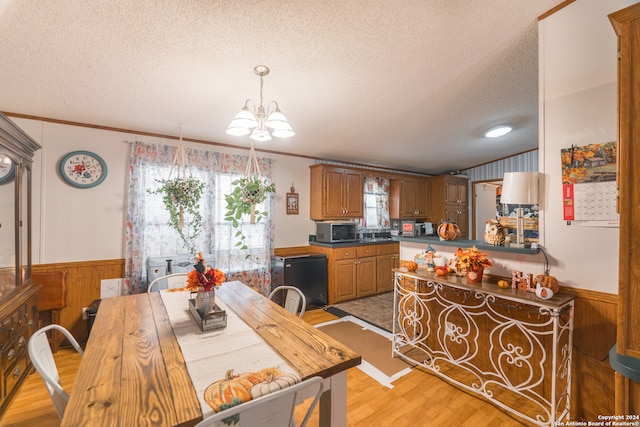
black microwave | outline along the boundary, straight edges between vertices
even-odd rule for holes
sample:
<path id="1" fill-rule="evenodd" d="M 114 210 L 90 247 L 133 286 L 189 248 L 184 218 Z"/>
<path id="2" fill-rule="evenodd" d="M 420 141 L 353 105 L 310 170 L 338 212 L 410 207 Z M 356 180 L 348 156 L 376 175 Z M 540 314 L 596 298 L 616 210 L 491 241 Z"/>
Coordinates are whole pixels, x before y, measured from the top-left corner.
<path id="1" fill-rule="evenodd" d="M 316 222 L 316 241 L 324 243 L 333 243 L 357 241 L 356 232 L 356 224 L 352 222 Z"/>

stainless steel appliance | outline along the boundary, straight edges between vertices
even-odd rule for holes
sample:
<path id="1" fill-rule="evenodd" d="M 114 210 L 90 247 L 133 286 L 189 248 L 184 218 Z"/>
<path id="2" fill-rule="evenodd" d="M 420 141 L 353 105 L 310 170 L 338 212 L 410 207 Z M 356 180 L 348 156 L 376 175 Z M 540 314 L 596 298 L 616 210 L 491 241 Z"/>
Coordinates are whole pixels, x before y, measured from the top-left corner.
<path id="1" fill-rule="evenodd" d="M 356 228 L 356 224 L 352 222 L 348 222 L 316 222 L 316 241 L 324 243 L 333 243 L 357 241 Z"/>

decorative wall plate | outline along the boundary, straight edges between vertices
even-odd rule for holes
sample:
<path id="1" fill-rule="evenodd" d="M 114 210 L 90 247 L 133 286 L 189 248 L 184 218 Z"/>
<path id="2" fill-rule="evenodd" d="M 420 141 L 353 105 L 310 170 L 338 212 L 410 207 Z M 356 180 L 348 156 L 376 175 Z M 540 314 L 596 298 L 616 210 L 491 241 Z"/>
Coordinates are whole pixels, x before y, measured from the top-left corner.
<path id="1" fill-rule="evenodd" d="M 5 155 L 0 154 L 0 185 L 9 182 L 14 178 L 15 174 L 15 163 L 11 159 L 11 158 Z"/>
<path id="2" fill-rule="evenodd" d="M 59 171 L 61 176 L 66 183 L 77 188 L 90 188 L 98 185 L 103 182 L 107 174 L 107 166 L 104 160 L 96 154 L 88 151 L 73 151 L 64 156 L 59 165 Z"/>

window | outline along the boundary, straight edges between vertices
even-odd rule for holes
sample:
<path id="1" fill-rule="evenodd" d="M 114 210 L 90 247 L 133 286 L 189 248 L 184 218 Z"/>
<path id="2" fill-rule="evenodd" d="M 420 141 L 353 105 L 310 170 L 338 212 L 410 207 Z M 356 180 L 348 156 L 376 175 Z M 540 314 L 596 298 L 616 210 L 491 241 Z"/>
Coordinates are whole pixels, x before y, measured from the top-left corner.
<path id="1" fill-rule="evenodd" d="M 189 173 L 206 183 L 200 205 L 204 228 L 196 240 L 196 248 L 205 255 L 205 262 L 223 271 L 228 280 L 239 280 L 248 285 L 256 287 L 265 295 L 270 289 L 269 272 L 273 224 L 269 213 L 267 220 L 255 224 L 249 224 L 249 219 L 244 217 L 242 227 L 251 256 L 247 259 L 247 253 L 237 246 L 236 231 L 229 222 L 224 220 L 226 205 L 225 195 L 231 192 L 232 181 L 243 175 L 248 157 L 200 150 L 186 149 L 189 162 Z M 168 177 L 176 147 L 134 142 L 130 158 L 130 179 L 128 193 L 128 209 L 125 236 L 126 249 L 125 293 L 137 293 L 146 291 L 146 278 L 145 263 L 148 257 L 189 254 L 176 232 L 167 225 L 169 215 L 164 206 L 161 195 L 148 194 L 147 188 L 157 188 L 155 180 Z M 268 159 L 258 159 L 262 175 L 272 180 L 272 161 Z M 270 213 L 272 209 L 273 197 L 269 197 L 258 209 Z"/>
<path id="2" fill-rule="evenodd" d="M 363 227 L 367 229 L 386 229 L 390 228 L 389 208 L 389 179 L 372 177 L 366 177 L 364 181 L 364 210 Z"/>

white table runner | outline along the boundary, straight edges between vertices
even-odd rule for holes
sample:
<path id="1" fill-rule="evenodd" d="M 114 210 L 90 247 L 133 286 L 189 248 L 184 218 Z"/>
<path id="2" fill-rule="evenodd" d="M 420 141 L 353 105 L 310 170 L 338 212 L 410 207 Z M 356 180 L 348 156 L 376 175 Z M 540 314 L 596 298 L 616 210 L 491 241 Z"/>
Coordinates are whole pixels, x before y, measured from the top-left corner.
<path id="1" fill-rule="evenodd" d="M 203 332 L 192 317 L 188 310 L 188 302 L 190 294 L 188 291 L 174 292 L 161 291 L 161 296 L 166 308 L 170 322 L 186 363 L 187 368 L 197 394 L 204 418 L 213 414 L 213 411 L 204 400 L 204 391 L 212 383 L 225 377 L 226 372 L 231 369 L 237 374 L 248 372 L 256 372 L 269 367 L 277 367 L 284 373 L 297 373 L 249 326 L 243 321 L 217 297 L 216 304 L 227 313 L 227 326 L 221 329 Z"/>

